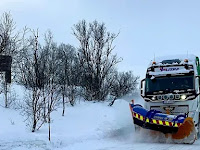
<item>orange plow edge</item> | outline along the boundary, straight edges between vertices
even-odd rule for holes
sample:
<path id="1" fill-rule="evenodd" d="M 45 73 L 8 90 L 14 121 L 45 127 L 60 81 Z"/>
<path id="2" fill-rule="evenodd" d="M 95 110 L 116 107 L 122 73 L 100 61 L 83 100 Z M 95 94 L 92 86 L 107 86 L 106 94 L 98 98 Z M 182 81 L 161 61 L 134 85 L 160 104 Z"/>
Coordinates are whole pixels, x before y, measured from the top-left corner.
<path id="1" fill-rule="evenodd" d="M 194 143 L 197 138 L 197 136 L 194 123 L 193 119 L 191 117 L 187 117 L 187 119 L 186 117 L 182 125 L 179 127 L 177 132 L 172 134 L 171 137 L 175 142 L 180 143 L 185 143 L 190 144 Z"/>

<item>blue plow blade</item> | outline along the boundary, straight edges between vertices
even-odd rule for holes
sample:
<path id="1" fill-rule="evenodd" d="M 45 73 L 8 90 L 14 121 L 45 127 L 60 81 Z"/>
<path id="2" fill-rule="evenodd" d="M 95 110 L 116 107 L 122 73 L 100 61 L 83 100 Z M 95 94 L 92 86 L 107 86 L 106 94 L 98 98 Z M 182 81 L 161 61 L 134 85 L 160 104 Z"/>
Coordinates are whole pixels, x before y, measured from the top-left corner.
<path id="1" fill-rule="evenodd" d="M 139 104 L 133 105 L 135 104 L 130 104 L 130 108 L 132 113 L 133 119 L 134 124 L 135 124 L 143 128 L 159 131 L 165 134 L 170 133 L 174 133 L 178 132 L 178 128 L 182 125 L 186 117 L 186 115 L 185 114 L 177 115 L 179 116 L 173 115 L 164 114 L 159 111 L 155 110 L 151 110 L 149 111 L 145 109 L 140 105 Z"/>

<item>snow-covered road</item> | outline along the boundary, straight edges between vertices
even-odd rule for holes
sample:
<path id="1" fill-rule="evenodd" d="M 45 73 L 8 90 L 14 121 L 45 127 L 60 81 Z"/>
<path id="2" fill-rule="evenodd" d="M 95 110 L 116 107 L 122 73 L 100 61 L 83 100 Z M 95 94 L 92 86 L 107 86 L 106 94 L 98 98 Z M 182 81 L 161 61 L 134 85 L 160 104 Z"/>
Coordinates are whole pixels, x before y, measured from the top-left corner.
<path id="1" fill-rule="evenodd" d="M 67 106 L 65 117 L 61 116 L 62 109 L 59 109 L 51 115 L 53 119 L 52 126 L 52 133 L 51 142 L 48 141 L 48 126 L 43 126 L 40 130 L 35 133 L 31 133 L 31 131 L 26 126 L 24 122 L 24 118 L 19 114 L 19 111 L 4 108 L 0 106 L 0 150 L 70 150 L 200 150 L 200 140 L 197 140 L 193 145 L 181 144 L 174 144 L 168 139 L 166 143 L 158 142 L 161 140 L 157 137 L 149 136 L 145 130 L 139 133 L 135 133 L 131 115 L 129 108 L 128 102 L 124 100 L 117 100 L 113 107 L 108 107 L 106 103 L 80 102 L 75 107 Z M 139 99 L 137 99 L 139 103 L 143 102 Z"/>

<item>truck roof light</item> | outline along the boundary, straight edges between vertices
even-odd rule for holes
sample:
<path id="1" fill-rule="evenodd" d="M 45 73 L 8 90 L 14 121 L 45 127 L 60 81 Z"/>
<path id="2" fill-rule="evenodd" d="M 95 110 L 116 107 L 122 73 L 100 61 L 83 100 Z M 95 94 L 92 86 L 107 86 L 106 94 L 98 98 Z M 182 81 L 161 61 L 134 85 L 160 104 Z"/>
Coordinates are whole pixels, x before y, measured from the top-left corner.
<path id="1" fill-rule="evenodd" d="M 154 65 L 156 65 L 156 62 L 154 61 L 151 63 Z"/>
<path id="2" fill-rule="evenodd" d="M 185 59 L 184 62 L 188 63 L 188 59 Z"/>

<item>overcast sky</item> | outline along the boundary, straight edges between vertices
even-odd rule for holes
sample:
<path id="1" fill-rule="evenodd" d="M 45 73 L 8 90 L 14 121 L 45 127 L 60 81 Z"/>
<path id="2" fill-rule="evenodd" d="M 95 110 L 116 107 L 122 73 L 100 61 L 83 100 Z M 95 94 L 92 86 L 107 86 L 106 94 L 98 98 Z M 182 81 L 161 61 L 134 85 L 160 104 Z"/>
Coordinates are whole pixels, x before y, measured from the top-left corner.
<path id="1" fill-rule="evenodd" d="M 73 35 L 71 29 L 74 24 L 83 19 L 89 22 L 96 20 L 105 23 L 108 30 L 116 33 L 120 31 L 120 33 L 114 43 L 116 47 L 114 52 L 118 54 L 118 56 L 123 58 L 123 60 L 118 67 L 121 71 L 132 70 L 136 76 L 137 74 L 143 78 L 149 61 L 154 58 L 154 54 L 157 56 L 176 54 L 184 54 L 191 53 L 200 56 L 200 0 L 95 0 L 18 0 L 0 0 L 0 11 L 1 15 L 5 11 L 10 11 L 19 29 L 23 28 L 25 26 L 35 29 L 39 28 L 40 33 L 43 34 L 49 28 L 54 34 L 55 41 L 60 42 L 68 43 L 78 47 L 77 41 Z"/>

